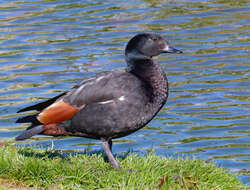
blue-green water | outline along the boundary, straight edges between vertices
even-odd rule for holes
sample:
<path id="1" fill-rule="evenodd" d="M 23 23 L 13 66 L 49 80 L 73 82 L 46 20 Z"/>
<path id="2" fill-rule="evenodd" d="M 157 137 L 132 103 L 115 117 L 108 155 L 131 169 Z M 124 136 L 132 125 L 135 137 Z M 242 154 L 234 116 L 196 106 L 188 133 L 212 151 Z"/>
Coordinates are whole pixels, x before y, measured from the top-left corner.
<path id="1" fill-rule="evenodd" d="M 74 0 L 45 0 L 27 1 L 8 0 L 0 2 L 0 139 L 9 139 L 14 137 L 28 126 L 14 123 L 20 114 L 16 114 L 16 110 L 48 98 L 68 89 L 78 82 L 104 70 L 108 70 L 126 66 L 123 54 L 126 43 L 133 35 L 143 31 L 153 31 L 161 34 L 177 48 L 183 50 L 184 54 L 172 55 L 163 55 L 158 57 L 159 62 L 168 76 L 170 84 L 170 95 L 167 104 L 152 122 L 145 128 L 131 135 L 115 141 L 114 152 L 118 154 L 130 150 L 144 152 L 154 149 L 159 154 L 170 156 L 195 156 L 199 158 L 212 160 L 238 174 L 240 179 L 246 184 L 250 184 L 250 79 L 249 75 L 250 65 L 250 35 L 249 2 L 241 0 L 216 0 L 206 1 L 186 0 L 174 1 L 146 0 L 142 1 L 136 0 L 117 1 L 111 0 L 92 1 Z M 100 150 L 99 141 L 81 138 L 56 138 L 36 136 L 25 143 L 35 143 L 47 147 L 52 145 L 52 139 L 55 148 L 70 150 Z"/>

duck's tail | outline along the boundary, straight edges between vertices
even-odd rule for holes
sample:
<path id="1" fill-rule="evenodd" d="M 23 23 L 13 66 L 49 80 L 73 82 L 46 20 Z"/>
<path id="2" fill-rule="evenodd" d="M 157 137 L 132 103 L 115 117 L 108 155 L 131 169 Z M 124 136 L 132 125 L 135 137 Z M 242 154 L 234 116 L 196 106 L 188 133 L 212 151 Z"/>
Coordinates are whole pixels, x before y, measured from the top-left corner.
<path id="1" fill-rule="evenodd" d="M 31 128 L 26 130 L 14 139 L 17 141 L 19 141 L 27 139 L 35 135 L 39 134 L 44 131 L 44 129 L 43 125 L 37 125 L 39 126 L 35 126 Z"/>

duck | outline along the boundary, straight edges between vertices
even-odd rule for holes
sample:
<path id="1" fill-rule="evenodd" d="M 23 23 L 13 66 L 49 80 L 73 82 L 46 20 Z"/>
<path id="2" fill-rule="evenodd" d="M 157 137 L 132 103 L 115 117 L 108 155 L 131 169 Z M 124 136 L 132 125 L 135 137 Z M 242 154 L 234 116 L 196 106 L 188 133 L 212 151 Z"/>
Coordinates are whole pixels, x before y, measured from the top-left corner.
<path id="1" fill-rule="evenodd" d="M 150 122 L 162 108 L 166 102 L 169 94 L 168 81 L 165 73 L 157 62 L 153 57 L 157 56 L 163 53 L 182 53 L 182 51 L 174 48 L 161 35 L 154 33 L 139 33 L 130 39 L 127 44 L 125 50 L 125 59 L 127 66 L 125 69 L 121 68 L 108 71 L 103 71 L 88 79 L 83 81 L 76 85 L 70 90 L 62 93 L 50 99 L 19 110 L 18 113 L 33 110 L 38 111 L 34 114 L 25 116 L 17 119 L 16 123 L 31 123 L 27 129 L 15 138 L 18 141 L 27 139 L 35 135 L 62 136 L 71 136 L 88 138 L 101 140 L 102 147 L 107 157 L 109 162 L 113 168 L 120 170 L 120 166 L 112 152 L 112 140 L 118 138 L 126 136 L 137 131 L 142 128 Z"/>

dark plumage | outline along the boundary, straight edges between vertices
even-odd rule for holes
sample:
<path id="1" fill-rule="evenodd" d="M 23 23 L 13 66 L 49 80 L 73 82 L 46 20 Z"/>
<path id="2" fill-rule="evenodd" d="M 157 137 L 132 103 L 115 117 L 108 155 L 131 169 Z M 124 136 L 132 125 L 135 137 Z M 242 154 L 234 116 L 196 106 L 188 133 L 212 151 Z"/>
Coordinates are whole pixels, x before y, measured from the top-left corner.
<path id="1" fill-rule="evenodd" d="M 168 94 L 168 83 L 165 74 L 157 63 L 151 58 L 162 53 L 181 53 L 181 51 L 175 49 L 168 45 L 168 42 L 159 35 L 150 33 L 143 33 L 135 36 L 128 42 L 125 51 L 125 55 L 128 66 L 127 70 L 118 69 L 99 73 L 94 77 L 84 81 L 72 88 L 71 91 L 63 93 L 47 101 L 20 110 L 17 112 L 32 110 L 36 110 L 40 112 L 35 115 L 27 116 L 16 120 L 19 123 L 31 122 L 31 126 L 15 139 L 18 140 L 23 140 L 37 134 L 57 136 L 65 135 L 76 136 L 98 139 L 102 140 L 103 148 L 112 166 L 117 169 L 120 168 L 118 163 L 112 155 L 112 139 L 128 135 L 138 130 L 146 125 L 160 110 L 167 100 Z M 71 124 L 65 124 L 62 122 L 71 119 Z"/>

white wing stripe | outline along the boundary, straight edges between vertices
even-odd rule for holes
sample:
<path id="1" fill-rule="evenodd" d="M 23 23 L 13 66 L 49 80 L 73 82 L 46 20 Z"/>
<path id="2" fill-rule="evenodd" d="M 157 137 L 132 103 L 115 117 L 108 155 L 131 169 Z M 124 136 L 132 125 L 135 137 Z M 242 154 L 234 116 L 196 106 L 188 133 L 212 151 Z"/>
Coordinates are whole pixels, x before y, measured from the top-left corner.
<path id="1" fill-rule="evenodd" d="M 105 104 L 110 103 L 115 101 L 111 100 L 107 100 L 109 101 L 97 102 L 100 104 Z"/>

